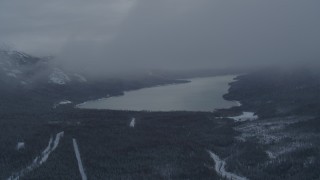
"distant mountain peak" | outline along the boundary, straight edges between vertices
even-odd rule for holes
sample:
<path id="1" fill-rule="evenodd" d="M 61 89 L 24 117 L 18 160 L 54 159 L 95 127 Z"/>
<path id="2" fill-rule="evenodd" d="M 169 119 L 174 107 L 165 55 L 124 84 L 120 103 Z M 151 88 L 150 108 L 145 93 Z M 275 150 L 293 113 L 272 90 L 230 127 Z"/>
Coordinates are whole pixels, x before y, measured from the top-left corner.
<path id="1" fill-rule="evenodd" d="M 46 57 L 42 58 L 30 55 L 26 53 L 14 50 L 0 49 L 0 82 L 6 82 L 10 84 L 15 83 L 24 86 L 34 82 L 40 82 L 43 84 L 48 83 L 52 85 L 57 85 L 61 86 L 72 82 L 79 83 L 84 83 L 88 81 L 84 76 L 77 73 L 71 72 L 66 71 L 52 63 L 48 63 L 54 58 L 50 57 Z"/>

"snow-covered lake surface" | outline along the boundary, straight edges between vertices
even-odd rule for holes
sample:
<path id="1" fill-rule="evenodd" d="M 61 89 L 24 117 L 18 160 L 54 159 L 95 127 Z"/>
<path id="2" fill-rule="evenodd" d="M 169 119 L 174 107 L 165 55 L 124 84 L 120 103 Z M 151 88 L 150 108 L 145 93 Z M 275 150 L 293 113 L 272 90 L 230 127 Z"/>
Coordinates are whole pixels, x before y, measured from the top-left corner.
<path id="1" fill-rule="evenodd" d="M 138 90 L 125 92 L 124 96 L 111 97 L 83 103 L 77 106 L 78 108 L 95 109 L 129 110 L 140 111 L 144 110 L 149 111 L 212 111 L 217 108 L 227 108 L 240 105 L 236 102 L 224 100 L 222 96 L 228 92 L 229 84 L 237 76 L 233 75 L 228 75 L 226 76 L 221 76 L 190 79 L 190 83 L 177 84 L 140 89 Z"/>

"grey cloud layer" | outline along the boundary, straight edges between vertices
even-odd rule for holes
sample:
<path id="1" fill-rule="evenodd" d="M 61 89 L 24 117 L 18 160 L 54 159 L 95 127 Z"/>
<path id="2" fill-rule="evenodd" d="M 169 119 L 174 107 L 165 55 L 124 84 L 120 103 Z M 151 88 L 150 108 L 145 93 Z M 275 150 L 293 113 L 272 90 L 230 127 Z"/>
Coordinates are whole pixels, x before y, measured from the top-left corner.
<path id="1" fill-rule="evenodd" d="M 299 0 L 240 0 L 196 0 L 104 0 L 94 0 L 90 1 L 80 0 L 59 0 L 48 2 L 37 0 L 20 1 L 16 0 L 1 0 L 0 5 L 0 39 L 5 43 L 12 44 L 22 50 L 39 54 L 55 54 L 60 61 L 70 66 L 77 64 L 77 68 L 98 69 L 110 69 L 151 68 L 202 68 L 232 66 L 261 65 L 273 63 L 285 64 L 293 62 L 318 60 L 320 53 L 320 20 L 320 1 L 314 0 L 303 1 Z"/>

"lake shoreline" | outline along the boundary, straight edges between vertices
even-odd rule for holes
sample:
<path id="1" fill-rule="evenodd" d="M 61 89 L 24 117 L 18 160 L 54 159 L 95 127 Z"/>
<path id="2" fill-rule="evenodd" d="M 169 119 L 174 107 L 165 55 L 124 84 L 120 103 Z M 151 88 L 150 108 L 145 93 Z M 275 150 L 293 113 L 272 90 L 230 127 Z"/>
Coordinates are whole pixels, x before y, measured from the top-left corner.
<path id="1" fill-rule="evenodd" d="M 237 101 L 231 101 L 224 98 L 225 94 L 229 93 L 230 85 L 233 82 L 237 79 L 238 75 L 230 74 L 229 75 L 202 77 L 197 77 L 189 79 L 178 79 L 179 83 L 172 83 L 141 88 L 133 90 L 125 91 L 120 95 L 114 96 L 110 96 L 88 101 L 75 105 L 75 108 L 84 109 L 114 110 L 133 111 L 162 112 L 187 111 L 202 112 L 213 112 L 221 108 L 226 109 L 241 105 L 241 103 Z M 164 102 L 169 103 L 167 107 L 161 104 Z M 178 105 L 176 108 L 173 104 L 177 101 Z M 144 99 L 152 99 L 154 98 L 157 100 L 149 100 L 150 102 Z M 136 107 L 144 104 L 144 107 Z M 160 105 L 154 105 L 158 103 L 160 101 Z M 115 103 L 114 107 L 112 107 L 112 103 Z M 203 102 L 204 104 L 197 105 Z"/>

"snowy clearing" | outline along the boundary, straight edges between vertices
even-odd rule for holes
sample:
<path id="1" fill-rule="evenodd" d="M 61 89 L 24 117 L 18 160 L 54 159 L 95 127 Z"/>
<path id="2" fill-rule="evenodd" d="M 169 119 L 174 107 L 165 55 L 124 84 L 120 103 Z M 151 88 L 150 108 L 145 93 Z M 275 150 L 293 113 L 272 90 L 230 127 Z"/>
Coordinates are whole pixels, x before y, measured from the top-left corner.
<path id="1" fill-rule="evenodd" d="M 288 138 L 293 138 L 296 136 L 293 136 L 283 131 L 287 126 L 298 122 L 305 121 L 313 117 L 298 117 L 294 116 L 292 117 L 286 117 L 267 119 L 263 119 L 259 121 L 249 122 L 236 127 L 235 130 L 236 130 L 242 133 L 239 138 L 244 139 L 248 139 L 253 137 L 258 139 L 259 144 L 269 145 L 273 145 L 272 144 L 281 142 L 283 139 Z"/>
<path id="2" fill-rule="evenodd" d="M 70 104 L 73 102 L 68 100 L 62 100 L 64 101 L 60 101 L 59 104 L 59 105 L 63 105 Z"/>
<path id="3" fill-rule="evenodd" d="M 57 134 L 56 135 L 54 139 L 51 137 L 49 141 L 48 145 L 43 152 L 39 156 L 35 158 L 31 164 L 24 169 L 14 174 L 7 179 L 10 180 L 19 180 L 22 176 L 40 166 L 45 162 L 47 161 L 51 153 L 57 148 L 61 138 L 63 137 L 64 133 L 65 132 L 61 132 Z"/>
<path id="4" fill-rule="evenodd" d="M 23 142 L 18 142 L 16 146 L 16 150 L 24 149 L 25 147 L 25 143 Z"/>
<path id="5" fill-rule="evenodd" d="M 247 180 L 247 178 L 243 177 L 237 175 L 226 171 L 225 168 L 226 164 L 225 161 L 221 160 L 218 155 L 217 155 L 211 151 L 208 151 L 209 154 L 212 159 L 214 160 L 215 164 L 215 170 L 219 176 L 220 175 L 223 179 L 224 178 L 232 180 Z"/>
<path id="6" fill-rule="evenodd" d="M 80 155 L 79 149 L 77 144 L 76 139 L 73 139 L 73 144 L 76 157 L 78 164 L 79 169 L 81 176 L 82 180 L 87 180 L 87 177 L 84 170 Z"/>
<path id="7" fill-rule="evenodd" d="M 265 119 L 261 119 L 258 121 L 252 121 L 244 123 L 234 128 L 235 130 L 240 132 L 242 134 L 235 139 L 239 140 L 244 142 L 253 138 L 257 139 L 257 142 L 262 145 L 267 145 L 265 151 L 268 156 L 270 161 L 276 160 L 278 157 L 304 149 L 313 147 L 313 142 L 310 142 L 310 139 L 320 139 L 319 135 L 312 132 L 307 132 L 298 134 L 293 131 L 288 130 L 287 127 L 296 123 L 306 121 L 315 117 L 301 116 L 290 116 L 288 117 L 284 117 Z"/>
<path id="8" fill-rule="evenodd" d="M 242 103 L 239 101 L 234 101 L 237 105 L 238 107 L 242 106 Z"/>
<path id="9" fill-rule="evenodd" d="M 266 151 L 267 154 L 270 159 L 275 159 L 276 157 L 276 155 L 273 155 L 275 154 L 270 151 Z"/>
<path id="10" fill-rule="evenodd" d="M 60 102 L 53 105 L 53 108 L 57 108 L 58 106 L 63 105 L 71 104 L 74 102 L 67 100 L 64 100 L 60 101 Z"/>
<path id="11" fill-rule="evenodd" d="M 231 119 L 232 119 L 237 122 L 250 121 L 259 119 L 258 118 L 257 114 L 256 116 L 254 112 L 243 112 L 242 115 L 237 116 L 233 117 L 227 117 Z"/>
<path id="12" fill-rule="evenodd" d="M 135 127 L 135 118 L 132 118 L 132 119 L 129 126 L 133 128 Z"/>

